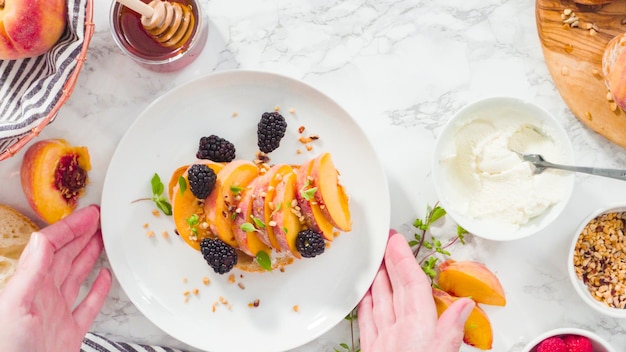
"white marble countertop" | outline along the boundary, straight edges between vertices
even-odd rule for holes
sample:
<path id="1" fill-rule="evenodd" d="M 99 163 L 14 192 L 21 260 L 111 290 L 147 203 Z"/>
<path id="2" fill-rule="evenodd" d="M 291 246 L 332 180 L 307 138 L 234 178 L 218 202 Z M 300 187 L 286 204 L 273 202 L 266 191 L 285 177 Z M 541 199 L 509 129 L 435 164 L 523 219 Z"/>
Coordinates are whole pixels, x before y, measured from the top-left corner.
<path id="1" fill-rule="evenodd" d="M 544 62 L 536 30 L 533 0 L 450 0 L 430 1 L 408 0 L 271 0 L 249 1 L 201 0 L 209 19 L 209 40 L 200 57 L 191 65 L 179 72 L 164 74 L 144 70 L 122 54 L 113 41 L 109 29 L 110 1 L 95 1 L 95 34 L 76 88 L 54 122 L 45 129 L 39 138 L 67 138 L 72 144 L 89 146 L 93 166 L 89 188 L 81 203 L 99 203 L 106 168 L 117 143 L 130 124 L 151 101 L 171 88 L 204 74 L 229 69 L 249 69 L 273 71 L 300 79 L 328 94 L 354 116 L 378 151 L 388 177 L 392 203 L 391 226 L 403 229 L 417 217 L 424 217 L 427 206 L 437 201 L 431 177 L 431 152 L 441 128 L 456 110 L 478 98 L 497 95 L 514 96 L 532 101 L 554 114 L 573 140 L 577 164 L 619 168 L 626 168 L 626 151 L 583 126 L 570 112 L 555 88 Z M 579 327 L 594 331 L 612 343 L 618 351 L 626 348 L 626 322 L 602 316 L 586 306 L 575 294 L 568 279 L 565 262 L 574 230 L 587 214 L 599 207 L 624 200 L 626 196 L 626 182 L 577 174 L 574 195 L 559 220 L 536 236 L 513 242 L 491 242 L 469 237 L 469 244 L 461 249 L 452 248 L 453 257 L 482 261 L 497 273 L 507 294 L 508 304 L 503 308 L 486 308 L 494 329 L 494 351 L 519 351 L 525 343 L 544 331 L 560 327 Z M 126 341 L 158 344 L 190 350 L 194 349 L 166 335 L 137 311 L 115 281 L 112 291 L 92 330 Z M 24 151 L 0 164 L 0 203 L 9 204 L 32 216 L 19 183 L 19 167 Z M 323 336 L 293 351 L 328 351 L 350 341 L 349 322 L 343 322 Z M 475 351 L 471 347 L 463 346 L 461 351 Z M 107 265 L 104 255 L 100 265 Z"/>

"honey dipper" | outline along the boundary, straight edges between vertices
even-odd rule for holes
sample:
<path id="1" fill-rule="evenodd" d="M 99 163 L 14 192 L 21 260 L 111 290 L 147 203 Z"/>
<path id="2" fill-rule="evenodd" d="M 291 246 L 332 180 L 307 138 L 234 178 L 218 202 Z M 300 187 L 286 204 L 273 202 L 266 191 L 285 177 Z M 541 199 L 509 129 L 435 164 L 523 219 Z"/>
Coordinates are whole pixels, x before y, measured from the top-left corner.
<path id="1" fill-rule="evenodd" d="M 147 4 L 139 0 L 116 0 L 121 4 L 127 7 L 141 15 L 141 22 L 145 30 L 157 41 L 162 45 L 166 47 L 174 47 L 181 46 L 188 40 L 192 33 L 195 20 L 191 8 L 176 2 L 172 2 L 161 0 L 154 0 Z"/>

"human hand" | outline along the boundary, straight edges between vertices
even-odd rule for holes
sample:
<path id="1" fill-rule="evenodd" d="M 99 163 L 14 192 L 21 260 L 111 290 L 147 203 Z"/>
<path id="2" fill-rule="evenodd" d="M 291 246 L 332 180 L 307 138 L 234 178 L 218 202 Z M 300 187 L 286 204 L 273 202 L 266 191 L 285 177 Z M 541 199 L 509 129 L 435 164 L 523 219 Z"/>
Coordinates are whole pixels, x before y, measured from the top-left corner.
<path id="1" fill-rule="evenodd" d="M 430 282 L 419 266 L 405 238 L 393 230 L 387 245 L 383 263 L 370 288 L 358 306 L 358 318 L 361 349 L 365 352 L 409 351 L 416 352 L 458 352 L 462 343 L 464 324 L 475 305 L 471 299 L 463 298 L 456 301 L 438 318 Z"/>
<path id="2" fill-rule="evenodd" d="M 101 270 L 85 298 L 74 307 L 81 285 L 96 262 L 103 248 L 103 244 L 99 227 L 99 207 L 90 206 L 75 212 L 62 220 L 37 232 L 33 233 L 19 260 L 15 274 L 0 293 L 0 337 L 3 352 L 40 352 L 79 351 L 83 338 L 100 310 L 109 291 L 112 279 L 109 271 L 105 269 Z"/>

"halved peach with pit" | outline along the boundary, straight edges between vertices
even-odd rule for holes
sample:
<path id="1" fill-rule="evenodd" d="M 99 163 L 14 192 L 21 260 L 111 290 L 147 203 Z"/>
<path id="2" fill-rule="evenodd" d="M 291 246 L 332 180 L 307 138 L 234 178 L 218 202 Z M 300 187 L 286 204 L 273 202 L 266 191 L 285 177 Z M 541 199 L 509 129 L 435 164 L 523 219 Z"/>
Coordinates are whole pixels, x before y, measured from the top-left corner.
<path id="1" fill-rule="evenodd" d="M 312 167 L 311 175 L 318 189 L 315 193 L 315 199 L 328 220 L 335 227 L 343 231 L 351 231 L 351 216 L 349 206 L 349 198 L 346 193 L 344 187 L 340 184 L 338 179 L 339 173 L 335 167 L 331 157 L 330 153 L 324 153 L 316 158 Z"/>
<path id="2" fill-rule="evenodd" d="M 176 229 L 179 235 L 188 245 L 197 250 L 199 250 L 200 241 L 207 237 L 212 237 L 210 230 L 205 218 L 205 206 L 206 200 L 197 199 L 190 190 L 188 179 L 188 169 L 192 166 L 188 166 L 180 175 L 180 168 L 176 169 L 171 178 L 169 184 L 173 185 L 170 198 L 172 207 L 172 215 Z M 211 162 L 201 162 L 212 169 L 217 175 L 223 167 L 222 164 Z M 183 177 L 185 184 L 184 190 L 180 190 L 179 177 Z M 214 189 L 207 199 L 211 197 L 217 191 Z"/>
<path id="3" fill-rule="evenodd" d="M 34 211 L 41 219 L 50 224 L 55 222 L 69 215 L 76 208 L 78 200 L 83 194 L 88 181 L 88 172 L 91 168 L 90 157 L 87 147 L 70 145 L 65 139 L 48 139 L 39 141 L 30 146 L 23 157 L 20 173 L 21 184 L 28 203 Z"/>
<path id="4" fill-rule="evenodd" d="M 245 188 L 258 176 L 259 170 L 257 166 L 252 162 L 244 160 L 234 160 L 224 166 L 217 175 L 217 179 L 214 190 L 205 202 L 205 207 L 206 219 L 212 232 L 224 242 L 233 247 L 238 249 L 238 244 L 232 229 L 234 219 L 233 215 L 238 203 L 241 198 L 240 192 Z"/>

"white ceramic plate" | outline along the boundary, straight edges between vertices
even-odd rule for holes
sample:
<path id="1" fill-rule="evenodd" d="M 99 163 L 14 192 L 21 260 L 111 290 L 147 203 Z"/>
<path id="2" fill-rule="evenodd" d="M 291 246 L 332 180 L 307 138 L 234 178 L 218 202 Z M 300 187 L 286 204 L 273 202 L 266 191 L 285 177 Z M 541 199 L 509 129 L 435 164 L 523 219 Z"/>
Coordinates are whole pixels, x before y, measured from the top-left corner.
<path id="1" fill-rule="evenodd" d="M 177 88 L 154 101 L 137 119 L 121 140 L 111 160 L 104 184 L 102 203 L 102 226 L 105 248 L 115 276 L 130 299 L 145 316 L 170 335 L 197 348 L 213 351 L 282 351 L 300 346 L 323 334 L 343 319 L 357 304 L 368 288 L 381 262 L 388 235 L 390 208 L 386 177 L 371 145 L 355 121 L 330 98 L 302 82 L 275 74 L 249 71 L 234 71 L 208 75 Z M 256 149 L 256 127 L 262 113 L 279 106 L 288 123 L 288 129 L 279 149 L 270 154 L 273 162 L 300 163 L 329 150 L 351 199 L 352 232 L 341 234 L 324 254 L 315 258 L 298 260 L 281 272 L 248 273 L 234 270 L 236 283 L 228 283 L 228 275 L 218 276 L 204 261 L 200 253 L 189 247 L 175 235 L 172 217 L 151 215 L 155 206 L 149 201 L 132 202 L 137 199 L 151 196 L 150 179 L 156 171 L 166 185 L 172 172 L 179 166 L 194 162 L 199 137 L 215 134 L 232 141 L 237 149 L 237 158 L 253 160 Z M 298 139 L 300 126 L 306 126 L 305 134 L 320 134 L 308 153 Z M 186 303 L 184 293 L 198 288 L 198 295 L 190 294 Z M 202 277 L 210 277 L 211 284 L 204 286 Z M 258 299 L 260 303 L 256 309 L 248 304 Z M 151 238 L 145 236 L 150 229 L 156 235 Z M 161 235 L 164 230 L 170 234 L 167 239 Z M 218 303 L 221 297 L 229 303 Z"/>

